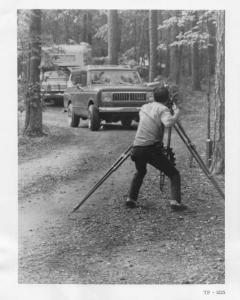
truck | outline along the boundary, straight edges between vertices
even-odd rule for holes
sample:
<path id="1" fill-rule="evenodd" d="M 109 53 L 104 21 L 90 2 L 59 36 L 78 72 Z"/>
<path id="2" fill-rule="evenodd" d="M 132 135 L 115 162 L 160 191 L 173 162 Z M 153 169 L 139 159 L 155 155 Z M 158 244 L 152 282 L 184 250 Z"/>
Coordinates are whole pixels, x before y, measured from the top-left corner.
<path id="1" fill-rule="evenodd" d="M 68 87 L 64 93 L 64 107 L 68 113 L 69 125 L 72 127 L 78 127 L 81 118 L 84 120 L 88 119 L 88 126 L 91 131 L 97 131 L 101 126 L 103 120 L 107 123 L 120 121 L 125 128 L 130 127 L 133 120 L 139 122 L 139 111 L 142 105 L 153 101 L 153 88 L 145 85 L 142 81 L 138 71 L 134 70 L 127 66 L 115 65 L 87 65 L 84 69 L 78 68 L 73 69 L 69 78 Z"/>
<path id="2" fill-rule="evenodd" d="M 82 68 L 87 64 L 91 63 L 92 59 L 92 51 L 90 45 L 82 42 L 78 45 L 55 45 L 51 47 L 43 47 L 42 51 L 41 68 L 41 87 L 42 97 L 43 101 L 48 102 L 54 101 L 55 104 L 63 105 L 63 94 L 67 86 L 67 82 L 72 69 L 77 67 Z"/>

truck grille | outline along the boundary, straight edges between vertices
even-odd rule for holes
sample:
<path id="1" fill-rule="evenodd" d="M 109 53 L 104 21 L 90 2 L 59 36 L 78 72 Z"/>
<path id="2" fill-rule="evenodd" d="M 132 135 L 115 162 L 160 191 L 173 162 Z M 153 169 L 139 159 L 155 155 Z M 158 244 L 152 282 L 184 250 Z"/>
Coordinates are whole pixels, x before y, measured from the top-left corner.
<path id="1" fill-rule="evenodd" d="M 112 96 L 112 100 L 115 101 L 146 101 L 146 93 L 131 93 L 127 92 L 123 93 L 124 92 L 120 93 L 113 93 Z"/>
<path id="2" fill-rule="evenodd" d="M 60 91 L 66 89 L 66 84 L 52 84 L 49 86 L 51 86 L 50 90 L 55 91 Z"/>

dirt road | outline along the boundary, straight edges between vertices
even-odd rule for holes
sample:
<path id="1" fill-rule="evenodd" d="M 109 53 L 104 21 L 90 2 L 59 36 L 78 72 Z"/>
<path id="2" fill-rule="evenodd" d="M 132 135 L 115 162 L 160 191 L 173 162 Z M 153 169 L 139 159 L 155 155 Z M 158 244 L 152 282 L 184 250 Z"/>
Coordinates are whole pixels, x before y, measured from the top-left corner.
<path id="1" fill-rule="evenodd" d="M 224 283 L 224 203 L 197 166 L 189 169 L 189 155 L 178 137 L 173 133 L 173 146 L 177 154 L 177 165 L 182 175 L 182 188 L 183 200 L 189 207 L 188 212 L 172 213 L 168 205 L 168 188 L 166 184 L 163 194 L 159 192 L 159 173 L 150 167 L 140 194 L 138 207 L 132 210 L 125 208 L 124 203 L 135 167 L 130 159 L 106 181 L 92 197 L 74 214 L 69 213 L 89 189 L 104 173 L 132 141 L 135 134 L 136 125 L 130 130 L 125 130 L 119 125 L 109 125 L 96 132 L 89 132 L 86 121 L 82 121 L 79 128 L 68 128 L 66 117 L 61 108 L 48 107 L 44 113 L 44 123 L 50 128 L 49 137 L 40 138 L 27 146 L 22 142 L 19 147 L 19 283 L 106 283 L 131 284 Z M 195 123 L 197 142 L 202 138 L 198 134 L 202 127 Z M 55 133 L 61 131 L 61 137 Z"/>

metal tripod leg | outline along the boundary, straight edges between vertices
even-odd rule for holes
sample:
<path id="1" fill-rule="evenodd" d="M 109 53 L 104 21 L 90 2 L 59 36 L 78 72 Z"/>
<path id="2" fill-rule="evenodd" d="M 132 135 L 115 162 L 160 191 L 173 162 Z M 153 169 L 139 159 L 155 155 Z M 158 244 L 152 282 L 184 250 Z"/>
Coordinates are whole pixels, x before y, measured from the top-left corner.
<path id="1" fill-rule="evenodd" d="M 197 152 L 195 147 L 192 143 L 190 139 L 187 135 L 182 126 L 178 121 L 174 126 L 175 129 L 178 134 L 186 146 L 199 165 L 200 167 L 208 178 L 212 183 L 219 193 L 224 200 L 225 196 L 223 192 L 217 182 L 211 174 L 202 159 Z"/>
<path id="2" fill-rule="evenodd" d="M 164 172 L 160 171 L 160 191 L 163 192 L 164 183 L 165 179 L 165 175 Z M 169 127 L 168 129 L 167 144 L 167 149 L 170 149 L 171 141 L 171 139 L 172 127 Z M 170 155 L 167 155 L 169 160 L 170 160 Z"/>
<path id="3" fill-rule="evenodd" d="M 117 160 L 111 167 L 104 175 L 91 189 L 83 198 L 79 204 L 73 209 L 72 213 L 76 211 L 94 192 L 111 174 L 119 168 L 122 164 L 131 154 L 132 145 L 130 145 L 127 149 Z"/>

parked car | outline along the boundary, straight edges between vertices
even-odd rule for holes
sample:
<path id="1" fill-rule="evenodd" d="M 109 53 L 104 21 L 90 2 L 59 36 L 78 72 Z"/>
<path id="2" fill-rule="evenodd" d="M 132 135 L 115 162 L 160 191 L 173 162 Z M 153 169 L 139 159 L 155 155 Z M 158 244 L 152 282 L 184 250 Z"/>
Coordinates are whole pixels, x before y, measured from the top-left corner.
<path id="1" fill-rule="evenodd" d="M 122 125 L 126 127 L 130 126 L 133 120 L 138 121 L 139 117 L 138 113 L 142 105 L 153 100 L 153 88 L 144 85 L 138 72 L 126 66 L 106 65 L 99 65 L 95 66 L 91 65 L 86 67 L 86 69 L 80 68 L 72 69 L 67 86 L 67 88 L 64 93 L 64 105 L 68 113 L 69 123 L 71 127 L 78 127 L 81 118 L 90 120 L 88 122 L 90 130 L 95 131 L 99 129 L 103 120 L 108 123 L 121 121 Z"/>
<path id="2" fill-rule="evenodd" d="M 68 73 L 61 70 L 55 70 L 51 71 L 47 71 L 43 73 L 43 79 L 41 83 L 41 89 L 43 100 L 43 101 L 47 102 L 54 101 L 54 103 L 59 105 L 63 105 L 63 94 L 67 86 L 68 74 Z"/>
<path id="3" fill-rule="evenodd" d="M 44 102 L 48 102 L 53 101 L 57 104 L 63 105 L 63 93 L 67 86 L 67 82 L 71 68 L 77 67 L 83 67 L 87 65 L 92 63 L 92 48 L 88 43 L 82 42 L 80 44 L 72 45 L 60 44 L 62 45 L 54 45 L 50 47 L 42 47 L 41 68 L 41 75 L 42 79 L 41 88 Z"/>

